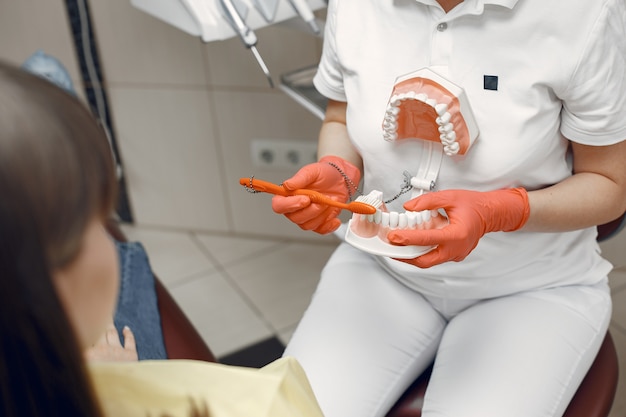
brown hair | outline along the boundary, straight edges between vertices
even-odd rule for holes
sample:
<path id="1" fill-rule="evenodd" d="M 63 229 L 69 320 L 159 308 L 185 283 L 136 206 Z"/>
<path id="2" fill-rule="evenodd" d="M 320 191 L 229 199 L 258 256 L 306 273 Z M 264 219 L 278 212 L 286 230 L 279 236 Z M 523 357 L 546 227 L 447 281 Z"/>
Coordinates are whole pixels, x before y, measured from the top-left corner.
<path id="1" fill-rule="evenodd" d="M 52 283 L 51 272 L 70 263 L 78 253 L 87 223 L 96 216 L 105 219 L 112 213 L 117 193 L 114 164 L 106 136 L 90 112 L 79 100 L 48 81 L 27 73 L 9 64 L 0 62 L 0 376 L 0 416 L 99 416 L 100 411 L 92 392 L 80 347 Z"/>

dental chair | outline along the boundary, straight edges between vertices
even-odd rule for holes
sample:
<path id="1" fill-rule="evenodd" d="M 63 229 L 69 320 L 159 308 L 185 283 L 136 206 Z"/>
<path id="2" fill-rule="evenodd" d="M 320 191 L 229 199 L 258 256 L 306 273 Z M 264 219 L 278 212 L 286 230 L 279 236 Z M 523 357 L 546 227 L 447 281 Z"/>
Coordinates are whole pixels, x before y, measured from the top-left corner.
<path id="1" fill-rule="evenodd" d="M 607 332 L 603 343 L 595 360 L 568 407 L 563 417 L 608 417 L 616 393 L 618 377 L 618 360 L 616 350 L 611 335 Z M 165 287 L 157 277 L 155 281 L 165 347 L 169 359 L 189 359 L 216 362 L 216 358 L 199 333 Z M 386 417 L 421 417 L 421 407 L 432 367 L 431 366 L 412 384 L 389 412 Z M 624 226 L 626 214 L 616 220 L 598 227 L 598 241 L 605 240 L 616 234 Z M 124 235 L 113 221 L 108 228 L 112 236 L 121 241 L 126 240 Z"/>

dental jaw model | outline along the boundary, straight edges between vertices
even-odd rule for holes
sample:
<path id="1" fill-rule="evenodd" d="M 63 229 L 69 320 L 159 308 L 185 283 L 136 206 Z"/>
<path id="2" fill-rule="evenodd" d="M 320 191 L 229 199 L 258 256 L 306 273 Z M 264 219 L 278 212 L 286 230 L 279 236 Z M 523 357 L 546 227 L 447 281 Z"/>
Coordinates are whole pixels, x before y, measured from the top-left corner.
<path id="1" fill-rule="evenodd" d="M 412 187 L 411 198 L 415 198 L 434 189 L 444 153 L 449 156 L 465 155 L 478 135 L 478 129 L 464 90 L 430 69 L 425 68 L 398 78 L 388 103 L 383 123 L 383 138 L 389 142 L 414 139 L 423 151 L 417 174 L 409 180 Z M 445 227 L 448 223 L 447 218 L 436 210 L 428 210 L 420 212 L 389 212 L 384 203 L 382 192 L 375 190 L 357 199 L 377 208 L 377 213 L 370 215 L 354 214 L 348 224 L 345 238 L 348 243 L 362 250 L 377 255 L 401 259 L 412 259 L 431 251 L 436 246 L 400 246 L 390 244 L 386 236 L 392 229 L 432 229 Z"/>
<path id="2" fill-rule="evenodd" d="M 468 101 L 463 89 L 427 67 L 417 71 L 398 78 L 396 82 L 388 104 L 383 123 L 383 135 L 386 141 L 392 141 L 412 138 L 424 140 L 442 144 L 445 155 L 452 156 L 458 154 L 463 155 L 467 152 L 478 135 L 478 129 Z"/>

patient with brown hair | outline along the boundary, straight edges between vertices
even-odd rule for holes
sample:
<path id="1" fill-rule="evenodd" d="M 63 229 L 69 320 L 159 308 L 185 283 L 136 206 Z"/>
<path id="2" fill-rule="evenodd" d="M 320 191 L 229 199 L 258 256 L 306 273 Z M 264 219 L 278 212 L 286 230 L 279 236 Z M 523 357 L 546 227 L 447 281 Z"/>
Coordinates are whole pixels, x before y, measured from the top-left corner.
<path id="1" fill-rule="evenodd" d="M 90 112 L 75 96 L 44 80 L 9 64 L 0 63 L 0 219 L 0 416 L 183 416 L 203 414 L 215 417 L 260 416 L 322 416 L 300 365 L 292 358 L 281 359 L 261 369 L 241 368 L 199 361 L 150 360 L 135 362 L 86 362 L 84 353 L 106 334 L 115 310 L 119 287 L 119 268 L 116 247 L 104 226 L 112 215 L 117 193 L 115 168 L 105 134 Z"/>

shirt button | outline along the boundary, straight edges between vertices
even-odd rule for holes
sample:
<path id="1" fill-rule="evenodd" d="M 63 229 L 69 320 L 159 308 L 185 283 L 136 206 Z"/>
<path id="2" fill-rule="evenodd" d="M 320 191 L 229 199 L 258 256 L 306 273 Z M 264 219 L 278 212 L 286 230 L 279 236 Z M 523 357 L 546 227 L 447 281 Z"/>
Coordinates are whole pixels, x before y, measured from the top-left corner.
<path id="1" fill-rule="evenodd" d="M 437 26 L 437 30 L 441 32 L 445 31 L 446 30 L 448 26 L 447 23 L 443 22 L 444 23 L 439 23 Z"/>

